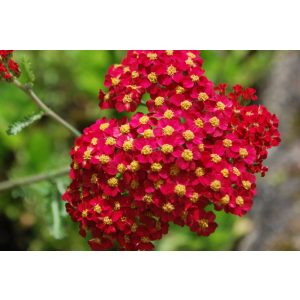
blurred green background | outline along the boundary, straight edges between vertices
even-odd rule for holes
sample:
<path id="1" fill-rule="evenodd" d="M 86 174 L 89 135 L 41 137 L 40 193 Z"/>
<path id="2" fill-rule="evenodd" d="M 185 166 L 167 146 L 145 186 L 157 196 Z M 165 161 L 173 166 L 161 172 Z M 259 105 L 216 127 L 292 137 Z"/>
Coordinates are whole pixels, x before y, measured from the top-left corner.
<path id="1" fill-rule="evenodd" d="M 15 51 L 15 60 L 20 62 L 23 57 L 30 59 L 36 78 L 34 89 L 43 101 L 59 114 L 80 130 L 94 122 L 98 118 L 104 116 L 114 117 L 115 111 L 99 111 L 97 98 L 99 89 L 103 87 L 105 73 L 110 65 L 121 61 L 126 51 L 109 51 Z M 88 250 L 87 242 L 78 234 L 78 228 L 65 213 L 64 204 L 60 197 L 69 181 L 67 176 L 50 181 L 45 181 L 24 187 L 20 187 L 0 193 L 0 250 Z M 39 111 L 33 102 L 23 93 L 11 84 L 0 82 L 0 181 L 21 177 L 60 168 L 70 163 L 69 152 L 73 143 L 73 135 L 49 118 L 45 117 L 15 136 L 7 136 L 6 131 L 10 124 L 32 113 Z M 232 84 L 236 83 L 257 88 L 259 92 L 274 55 L 274 51 L 201 51 L 207 76 L 216 83 L 225 82 Z M 219 212 L 217 216 L 218 229 L 209 237 L 198 237 L 186 228 L 171 226 L 169 234 L 156 244 L 156 250 L 233 250 L 241 238 L 251 229 L 246 217 L 242 219 Z M 19 79 L 25 80 L 24 76 Z"/>

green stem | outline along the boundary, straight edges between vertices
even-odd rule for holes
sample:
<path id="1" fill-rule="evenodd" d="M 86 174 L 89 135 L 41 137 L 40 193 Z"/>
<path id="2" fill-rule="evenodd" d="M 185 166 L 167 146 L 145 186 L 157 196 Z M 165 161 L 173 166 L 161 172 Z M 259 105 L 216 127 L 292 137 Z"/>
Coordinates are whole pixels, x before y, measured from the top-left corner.
<path id="1" fill-rule="evenodd" d="M 45 104 L 43 102 L 35 93 L 31 88 L 19 82 L 15 77 L 12 82 L 14 83 L 14 85 L 27 94 L 45 113 L 47 115 L 69 130 L 70 131 L 76 136 L 80 136 L 81 134 L 79 131 L 66 121 L 58 115 Z"/>
<path id="2" fill-rule="evenodd" d="M 3 182 L 0 182 L 0 191 L 8 190 L 13 188 L 19 186 L 29 185 L 40 181 L 47 180 L 58 177 L 62 176 L 66 176 L 69 172 L 70 167 L 64 167 L 66 168 L 51 171 L 30 176 L 12 180 L 8 180 Z"/>

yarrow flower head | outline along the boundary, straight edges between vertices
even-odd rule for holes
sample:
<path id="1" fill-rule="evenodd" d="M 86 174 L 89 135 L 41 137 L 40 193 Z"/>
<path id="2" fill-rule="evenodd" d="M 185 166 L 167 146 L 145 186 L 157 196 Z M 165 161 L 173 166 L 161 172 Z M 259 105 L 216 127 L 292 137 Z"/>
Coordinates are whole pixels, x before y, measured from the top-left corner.
<path id="1" fill-rule="evenodd" d="M 261 105 L 244 105 L 248 102 L 256 100 L 255 90 L 235 85 L 231 91 L 227 91 L 227 85 L 223 84 L 216 86 L 205 77 L 198 51 L 129 51 L 121 64 L 112 66 L 108 71 L 105 80 L 106 92 L 101 90 L 99 96 L 101 109 L 111 108 L 121 111 L 135 111 L 145 93 L 150 96 L 146 102 L 148 114 L 135 113 L 131 119 L 112 120 L 102 119 L 84 130 L 83 135 L 76 139 L 75 144 L 71 152 L 72 161 L 70 173 L 72 182 L 63 196 L 68 212 L 74 221 L 80 223 L 80 232 L 84 237 L 88 232 L 91 237 L 89 244 L 93 250 L 106 250 L 116 246 L 124 250 L 150 250 L 154 248 L 153 241 L 160 239 L 167 233 L 170 222 L 183 226 L 188 226 L 194 232 L 201 236 L 207 236 L 215 231 L 217 227 L 214 210 L 223 210 L 227 213 L 242 216 L 250 210 L 256 190 L 256 172 L 264 176 L 267 169 L 263 164 L 268 149 L 279 144 L 278 118 Z"/>
<path id="2" fill-rule="evenodd" d="M 14 76 L 18 77 L 20 74 L 20 70 L 18 64 L 12 59 L 13 51 L 14 50 L 0 50 L 0 80 L 3 79 L 7 81 L 11 81 L 13 77 Z"/>

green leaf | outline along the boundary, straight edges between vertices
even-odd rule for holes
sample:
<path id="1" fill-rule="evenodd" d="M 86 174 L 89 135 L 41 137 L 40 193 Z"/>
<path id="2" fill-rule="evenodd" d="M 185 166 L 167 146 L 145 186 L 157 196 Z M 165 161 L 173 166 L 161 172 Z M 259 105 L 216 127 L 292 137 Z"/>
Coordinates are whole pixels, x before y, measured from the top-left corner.
<path id="1" fill-rule="evenodd" d="M 45 113 L 41 111 L 41 112 L 24 117 L 23 119 L 14 123 L 10 125 L 6 132 L 7 132 L 8 135 L 15 135 L 17 134 L 25 128 L 32 124 L 33 123 L 41 119 Z"/>
<path id="2" fill-rule="evenodd" d="M 21 63 L 22 75 L 23 73 L 26 77 L 27 82 L 29 83 L 31 87 L 32 87 L 35 80 L 35 75 L 33 71 L 31 62 L 30 61 L 27 57 L 22 57 L 21 59 Z"/>

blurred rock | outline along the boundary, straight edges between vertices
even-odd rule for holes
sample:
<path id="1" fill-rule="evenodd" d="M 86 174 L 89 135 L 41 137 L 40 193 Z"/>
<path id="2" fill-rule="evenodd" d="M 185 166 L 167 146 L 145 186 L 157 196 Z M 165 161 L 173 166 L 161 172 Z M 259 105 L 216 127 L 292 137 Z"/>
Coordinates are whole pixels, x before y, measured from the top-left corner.
<path id="1" fill-rule="evenodd" d="M 276 114 L 280 121 L 280 129 L 282 141 L 280 147 L 276 148 L 270 152 L 269 157 L 265 164 L 269 166 L 269 171 L 266 176 L 261 181 L 258 177 L 257 194 L 255 200 L 253 209 L 249 215 L 253 223 L 253 231 L 241 241 L 239 246 L 239 250 L 300 250 L 300 133 L 300 51 L 278 51 L 274 57 L 272 69 L 266 83 L 265 88 L 260 96 L 261 101 L 271 112 Z"/>

